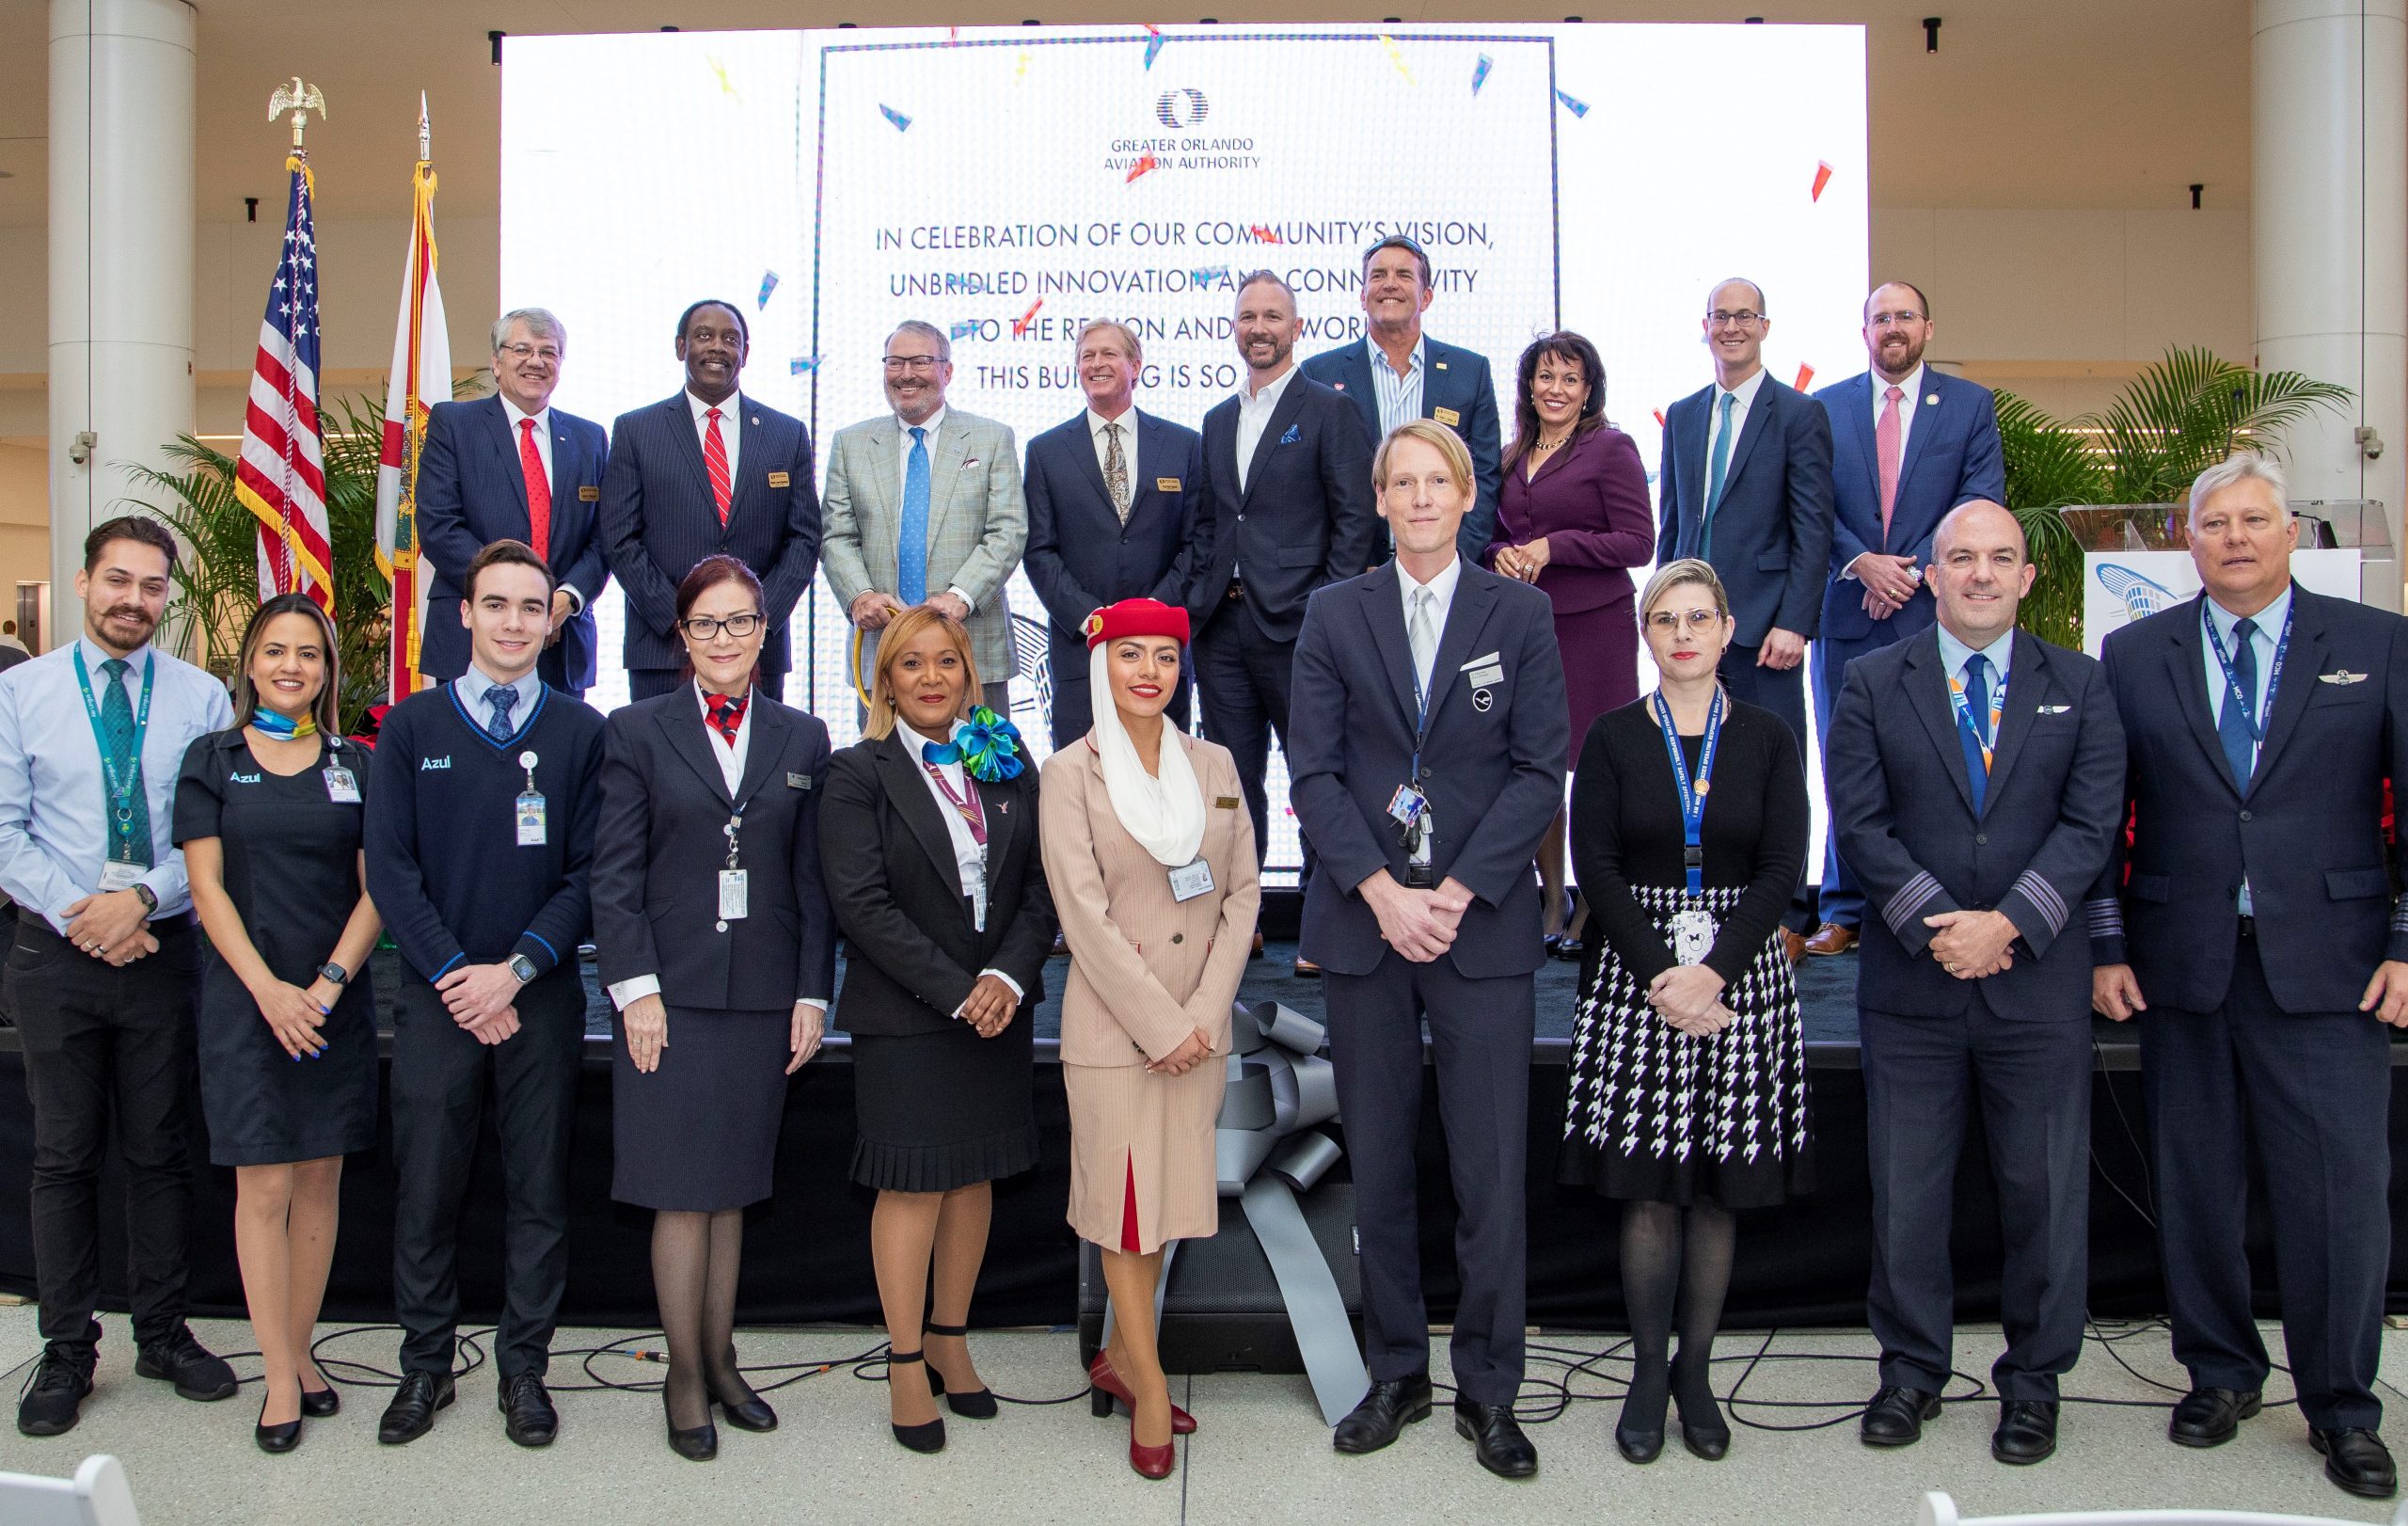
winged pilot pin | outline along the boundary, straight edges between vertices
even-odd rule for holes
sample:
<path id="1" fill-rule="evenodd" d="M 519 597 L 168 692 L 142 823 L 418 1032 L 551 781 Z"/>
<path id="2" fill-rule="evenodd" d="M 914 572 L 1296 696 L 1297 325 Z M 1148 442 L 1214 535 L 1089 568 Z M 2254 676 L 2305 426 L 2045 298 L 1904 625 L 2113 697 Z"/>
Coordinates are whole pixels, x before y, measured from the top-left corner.
<path id="1" fill-rule="evenodd" d="M 2323 683 L 2340 686 L 2353 685 L 2366 681 L 2369 675 L 2362 673 L 2355 673 L 2344 669 L 2319 676 L 2319 680 Z"/>

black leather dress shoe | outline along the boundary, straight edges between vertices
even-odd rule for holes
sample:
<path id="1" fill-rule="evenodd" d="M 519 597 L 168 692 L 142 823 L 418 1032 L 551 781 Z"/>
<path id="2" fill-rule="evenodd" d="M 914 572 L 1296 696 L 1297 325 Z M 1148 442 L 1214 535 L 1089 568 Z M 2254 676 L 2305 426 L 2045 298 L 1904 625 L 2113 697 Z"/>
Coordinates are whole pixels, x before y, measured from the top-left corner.
<path id="1" fill-rule="evenodd" d="M 303 1430 L 303 1419 L 299 1416 L 289 1422 L 271 1424 L 264 1422 L 265 1400 L 263 1396 L 261 1422 L 255 1424 L 255 1443 L 264 1454 L 280 1454 L 291 1452 L 299 1444 Z"/>
<path id="2" fill-rule="evenodd" d="M 2199 1449 L 2220 1445 L 2233 1439 L 2240 1422 L 2259 1414 L 2262 1403 L 2261 1391 L 2208 1387 L 2192 1390 L 2174 1407 L 2168 1428 L 2169 1439 L 2178 1445 Z"/>
<path id="3" fill-rule="evenodd" d="M 455 1396 L 453 1376 L 450 1374 L 415 1370 L 405 1374 L 381 1419 L 377 1437 L 380 1443 L 399 1446 L 415 1440 L 430 1430 L 436 1411 L 452 1404 Z"/>
<path id="4" fill-rule="evenodd" d="M 1539 1469 L 1535 1450 L 1515 1421 L 1511 1405 L 1487 1405 L 1458 1397 L 1454 1403 L 1455 1425 L 1458 1434 L 1474 1442 L 1477 1460 L 1484 1469 L 1500 1477 L 1515 1479 L 1533 1477 Z"/>
<path id="5" fill-rule="evenodd" d="M 1942 1406 L 1937 1393 L 1901 1385 L 1885 1385 L 1879 1388 L 1861 1419 L 1860 1439 L 1865 1445 L 1880 1447 L 1895 1447 L 1912 1444 L 1920 1439 L 1923 1423 L 1939 1416 Z"/>
<path id="6" fill-rule="evenodd" d="M 97 1352 L 92 1346 L 48 1343 L 21 1397 L 17 1422 L 20 1432 L 32 1438 L 60 1435 L 76 1425 L 82 1399 L 90 1394 Z"/>
<path id="7" fill-rule="evenodd" d="M 718 1453 L 717 1428 L 707 1420 L 708 1405 L 706 1401 L 705 1423 L 697 1427 L 683 1429 L 677 1426 L 673 1413 L 666 1422 L 667 1443 L 675 1454 L 686 1460 L 703 1462 L 714 1460 Z M 664 1407 L 668 1401 L 664 1391 Z"/>
<path id="8" fill-rule="evenodd" d="M 341 1398 L 338 1391 L 330 1385 L 328 1388 L 315 1391 L 304 1390 L 301 1396 L 301 1414 L 307 1418 L 331 1418 L 341 1410 Z"/>
<path id="9" fill-rule="evenodd" d="M 1403 1425 L 1428 1418 L 1433 1407 L 1433 1389 L 1426 1373 L 1398 1380 L 1374 1380 L 1362 1401 L 1338 1424 L 1333 1433 L 1333 1448 L 1341 1454 L 1359 1454 L 1380 1450 L 1396 1440 Z"/>
<path id="10" fill-rule="evenodd" d="M 556 1439 L 559 1419 L 541 1377 L 532 1372 L 523 1372 L 502 1382 L 498 1392 L 498 1407 L 505 1418 L 505 1434 L 515 1443 L 530 1448 L 547 1446 Z"/>
<path id="11" fill-rule="evenodd" d="M 2397 1491 L 2396 1472 L 2390 1454 L 2373 1430 L 2363 1428 L 2310 1429 L 2311 1446 L 2325 1457 L 2323 1472 L 2332 1483 L 2353 1495 L 2372 1499 L 2388 1499 Z"/>
<path id="12" fill-rule="evenodd" d="M 140 1376 L 172 1382 L 179 1397 L 209 1403 L 232 1396 L 238 1385 L 230 1365 L 203 1347 L 181 1323 L 169 1336 L 140 1346 L 135 1370 Z"/>
<path id="13" fill-rule="evenodd" d="M 2055 1449 L 2059 1406 L 2055 1401 L 2003 1401 L 2000 1421 L 1993 1434 L 1991 1448 L 1994 1459 L 2004 1464 L 2021 1466 L 2038 1463 L 2052 1454 Z"/>

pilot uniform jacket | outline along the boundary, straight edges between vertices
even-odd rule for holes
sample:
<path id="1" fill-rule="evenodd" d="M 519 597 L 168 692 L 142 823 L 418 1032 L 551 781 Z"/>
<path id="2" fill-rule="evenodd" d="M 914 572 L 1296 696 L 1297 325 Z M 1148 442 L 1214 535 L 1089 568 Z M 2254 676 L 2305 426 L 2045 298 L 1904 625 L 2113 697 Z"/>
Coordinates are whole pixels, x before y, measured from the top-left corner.
<path id="1" fill-rule="evenodd" d="M 1979 993 L 1997 1016 L 2006 1020 L 2087 1022 L 2090 1007 L 2091 949 L 2082 932 L 2063 937 L 2073 908 L 2097 878 L 2122 824 L 2124 734 L 2099 662 L 2016 631 L 2005 696 L 1982 812 L 1976 812 L 1936 628 L 1850 662 L 1827 747 L 1833 831 L 1865 889 L 1868 911 L 1861 945 L 1860 1002 L 1867 1008 L 1909 1017 L 1962 1014 Z M 1935 930 L 1923 919 L 1953 910 L 1997 910 L 2019 930 L 2010 968 L 1977 981 L 1954 978 L 1926 953 Z"/>
<path id="2" fill-rule="evenodd" d="M 1022 990 L 1015 1024 L 1025 1024 L 1043 995 L 1041 976 L 1055 930 L 1038 843 L 1038 774 L 1030 769 L 1006 781 L 978 784 L 988 835 L 988 904 L 984 931 L 974 927 L 972 899 L 962 892 L 952 838 L 917 760 L 904 750 L 907 727 L 884 739 L 866 739 L 837 753 L 830 767 L 819 823 L 823 873 L 832 908 L 848 946 L 845 978 L 832 1020 L 850 1034 L 900 1035 L 949 1033 L 983 969 L 1007 974 Z"/>
<path id="3" fill-rule="evenodd" d="M 826 998 L 833 993 L 834 924 L 822 883 L 816 817 L 832 754 L 826 729 L 816 716 L 785 707 L 756 689 L 748 706 L 747 764 L 736 799 L 730 801 L 715 750 L 725 745 L 709 731 L 690 680 L 668 693 L 618 708 L 607 720 L 593 884 L 595 945 L 605 985 L 644 975 L 657 976 L 664 1001 L 673 1006 L 723 1011 L 785 1010 L 801 998 Z M 719 916 L 718 876 L 728 865 L 727 823 L 740 813 L 737 867 L 747 870 L 748 915 L 731 920 Z"/>

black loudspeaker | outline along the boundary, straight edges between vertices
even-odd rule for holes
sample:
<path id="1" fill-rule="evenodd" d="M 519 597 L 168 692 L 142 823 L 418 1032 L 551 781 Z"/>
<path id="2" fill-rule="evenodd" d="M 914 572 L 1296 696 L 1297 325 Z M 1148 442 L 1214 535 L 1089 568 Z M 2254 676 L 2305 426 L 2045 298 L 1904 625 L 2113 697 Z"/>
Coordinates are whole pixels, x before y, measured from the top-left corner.
<path id="1" fill-rule="evenodd" d="M 1180 1241 L 1171 1261 L 1158 1341 L 1164 1370 L 1173 1374 L 1244 1371 L 1300 1375 L 1305 1369 L 1272 1268 L 1237 1199 L 1225 1197 L 1221 1201 L 1218 1234 L 1210 1239 Z M 1324 1181 L 1299 1198 L 1303 1213 L 1338 1285 L 1358 1349 L 1361 1337 L 1361 1296 L 1354 1232 L 1354 1201 L 1351 1183 Z M 1082 1246 L 1078 1298 L 1081 1359 L 1085 1365 L 1101 1347 L 1107 1295 L 1098 1248 L 1092 1243 Z"/>

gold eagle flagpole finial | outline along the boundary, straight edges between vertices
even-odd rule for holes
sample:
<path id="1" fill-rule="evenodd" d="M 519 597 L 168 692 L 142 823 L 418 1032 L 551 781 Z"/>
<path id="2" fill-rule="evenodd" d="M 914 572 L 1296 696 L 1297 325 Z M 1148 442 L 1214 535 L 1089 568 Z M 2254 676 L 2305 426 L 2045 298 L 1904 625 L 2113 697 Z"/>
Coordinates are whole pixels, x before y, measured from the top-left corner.
<path id="1" fill-rule="evenodd" d="M 301 149 L 308 113 L 314 109 L 323 119 L 328 115 L 325 100 L 318 87 L 305 85 L 300 76 L 295 75 L 289 86 L 279 86 L 271 99 L 268 116 L 271 121 L 289 109 L 292 113 L 293 145 L 295 150 Z"/>

